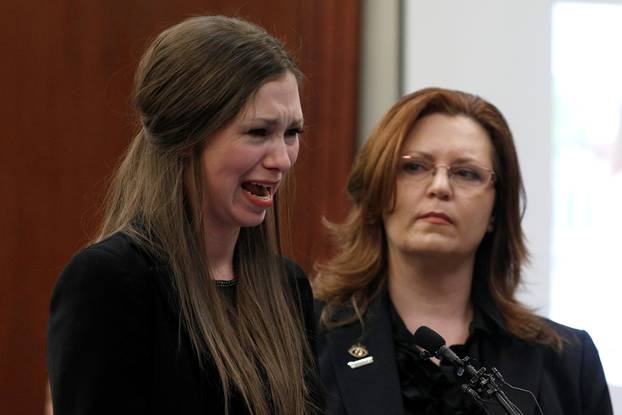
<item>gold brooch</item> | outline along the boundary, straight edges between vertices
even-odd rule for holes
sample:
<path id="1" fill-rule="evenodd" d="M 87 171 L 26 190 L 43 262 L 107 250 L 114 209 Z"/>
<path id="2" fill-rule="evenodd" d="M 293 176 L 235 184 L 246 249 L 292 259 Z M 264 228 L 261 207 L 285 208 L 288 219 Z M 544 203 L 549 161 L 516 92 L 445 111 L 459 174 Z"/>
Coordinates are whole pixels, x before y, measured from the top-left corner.
<path id="1" fill-rule="evenodd" d="M 348 353 L 352 356 L 356 358 L 362 358 L 368 356 L 369 352 L 365 346 L 359 343 L 357 343 L 353 345 L 348 349 Z"/>

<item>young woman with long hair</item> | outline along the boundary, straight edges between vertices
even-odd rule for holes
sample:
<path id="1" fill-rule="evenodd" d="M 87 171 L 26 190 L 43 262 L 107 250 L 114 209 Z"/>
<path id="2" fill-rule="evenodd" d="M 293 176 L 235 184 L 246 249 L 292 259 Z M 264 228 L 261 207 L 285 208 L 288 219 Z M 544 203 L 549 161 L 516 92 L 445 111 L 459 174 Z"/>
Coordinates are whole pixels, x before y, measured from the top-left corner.
<path id="1" fill-rule="evenodd" d="M 296 161 L 303 124 L 298 88 L 303 76 L 283 45 L 260 27 L 240 19 L 218 16 L 207 16 L 188 19 L 160 33 L 143 56 L 136 73 L 134 101 L 141 126 L 118 168 L 109 192 L 103 224 L 95 241 L 73 257 L 55 285 L 51 303 L 48 346 L 48 367 L 55 414 L 256 414 L 310 414 L 319 411 L 319 401 L 313 353 L 308 338 L 314 331 L 311 290 L 301 268 L 281 256 L 277 191 L 285 186 L 285 175 Z"/>

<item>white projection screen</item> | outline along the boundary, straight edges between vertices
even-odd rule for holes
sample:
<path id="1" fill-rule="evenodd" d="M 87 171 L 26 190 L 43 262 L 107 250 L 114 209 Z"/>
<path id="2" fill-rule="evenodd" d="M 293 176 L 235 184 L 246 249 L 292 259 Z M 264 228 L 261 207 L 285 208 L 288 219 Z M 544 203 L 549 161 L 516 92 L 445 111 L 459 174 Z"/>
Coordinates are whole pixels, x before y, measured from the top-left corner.
<path id="1" fill-rule="evenodd" d="M 622 286 L 622 106 L 622 1 L 484 0 L 403 0 L 402 5 L 402 94 L 430 85 L 460 89 L 480 95 L 497 105 L 506 116 L 515 135 L 527 193 L 527 212 L 523 223 L 531 254 L 531 264 L 526 270 L 526 284 L 520 298 L 540 313 L 561 323 L 588 331 L 598 347 L 608 380 L 616 413 L 622 413 L 622 324 L 622 302 L 619 298 Z"/>

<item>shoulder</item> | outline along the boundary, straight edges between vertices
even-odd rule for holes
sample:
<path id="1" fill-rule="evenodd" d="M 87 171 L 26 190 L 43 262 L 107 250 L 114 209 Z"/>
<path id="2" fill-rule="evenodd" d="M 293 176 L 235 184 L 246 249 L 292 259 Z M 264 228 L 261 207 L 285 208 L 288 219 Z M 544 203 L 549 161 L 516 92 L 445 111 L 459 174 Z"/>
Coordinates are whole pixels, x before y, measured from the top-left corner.
<path id="1" fill-rule="evenodd" d="M 582 357 L 586 350 L 591 350 L 596 351 L 595 346 L 589 334 L 584 330 L 571 327 L 541 316 L 537 316 L 541 321 L 558 335 L 562 339 L 561 349 L 549 344 L 535 340 L 528 340 L 519 338 L 505 331 L 501 331 L 490 338 L 495 347 L 506 348 L 512 348 L 516 350 L 522 350 L 527 353 L 535 353 L 541 355 L 549 365 L 557 370 L 580 370 L 581 362 Z"/>
<path id="2" fill-rule="evenodd" d="M 326 320 L 330 326 L 340 327 L 349 325 L 350 324 L 360 324 L 360 320 L 357 318 L 357 314 L 351 303 L 342 303 L 335 305 L 329 304 L 325 301 L 321 299 L 316 299 L 314 303 L 314 307 L 317 319 L 320 320 L 323 312 L 327 312 Z M 377 313 L 375 309 L 378 302 L 377 299 L 370 303 L 370 306 L 361 317 L 362 320 L 366 322 L 373 320 Z M 352 321 L 351 323 L 341 324 L 345 321 Z M 326 329 L 323 323 L 322 328 Z M 369 308 L 373 309 L 370 313 Z"/>
<path id="3" fill-rule="evenodd" d="M 586 332 L 583 330 L 577 329 L 557 322 L 550 319 L 543 317 L 539 317 L 557 333 L 564 338 L 568 338 L 575 337 Z"/>
<path id="4" fill-rule="evenodd" d="M 149 284 L 150 280 L 146 277 L 156 265 L 154 260 L 137 246 L 128 236 L 122 233 L 116 233 L 108 238 L 83 249 L 73 256 L 59 277 L 54 288 L 53 299 L 65 293 L 79 292 L 82 297 L 92 294 L 97 296 L 117 290 L 127 290 L 136 291 L 144 289 L 145 284 Z"/>
<path id="5" fill-rule="evenodd" d="M 54 395 L 55 408 L 74 408 L 76 413 L 98 413 L 111 412 L 106 409 L 121 402 L 135 413 L 147 411 L 148 384 L 154 358 L 154 335 L 162 333 L 162 326 L 156 322 L 154 286 L 153 261 L 134 244 L 128 236 L 119 233 L 86 248 L 75 254 L 59 277 L 52 294 L 48 324 L 47 349 L 48 371 Z M 103 394 L 111 384 L 117 385 L 114 398 L 101 400 Z"/>
<path id="6" fill-rule="evenodd" d="M 545 372 L 559 381 L 561 379 L 571 379 L 579 384 L 585 384 L 585 382 L 590 382 L 594 385 L 606 385 L 603 369 L 597 348 L 587 331 L 567 326 L 543 317 L 544 322 L 550 326 L 562 339 L 563 341 L 561 350 L 556 350 L 552 347 L 540 344 L 530 346 L 538 349 L 542 355 Z"/>
<path id="7" fill-rule="evenodd" d="M 580 399 L 579 404 L 584 414 L 612 414 L 611 401 L 603 368 L 598 351 L 588 331 L 572 328 L 545 318 L 546 323 L 558 333 L 564 340 L 563 348 L 561 352 L 548 351 L 547 356 L 544 362 L 545 370 L 550 377 L 549 383 L 563 385 L 567 391 L 569 384 L 574 384 L 576 393 Z"/>
<path id="8" fill-rule="evenodd" d="M 84 337 L 97 338 L 105 333 L 123 333 L 124 338 L 136 337 L 141 330 L 146 330 L 152 307 L 156 297 L 157 286 L 153 260 L 135 245 L 128 236 L 118 233 L 102 241 L 89 246 L 75 254 L 59 277 L 53 289 L 50 303 L 49 336 L 51 344 L 79 344 L 86 341 Z"/>
<path id="9" fill-rule="evenodd" d="M 282 257 L 282 263 L 286 271 L 289 278 L 295 281 L 308 281 L 305 273 L 301 267 L 295 262 L 289 258 L 285 257 Z"/>
<path id="10" fill-rule="evenodd" d="M 110 265 L 115 265 L 121 269 L 131 269 L 139 267 L 150 267 L 154 265 L 155 261 L 127 235 L 121 232 L 118 232 L 105 239 L 91 245 L 78 252 L 71 260 L 70 265 L 77 263 L 88 263 Z"/>
<path id="11" fill-rule="evenodd" d="M 282 264 L 286 272 L 289 285 L 302 296 L 312 296 L 311 286 L 307 277 L 303 269 L 296 263 L 292 260 L 286 257 L 282 257 Z"/>
<path id="12" fill-rule="evenodd" d="M 568 355 L 580 353 L 586 348 L 595 349 L 595 346 L 590 336 L 587 331 L 567 326 L 546 318 L 542 317 L 542 320 L 558 334 L 563 339 L 563 347 L 561 355 Z"/>
<path id="13" fill-rule="evenodd" d="M 548 353 L 552 360 L 562 367 L 583 375 L 581 376 L 592 375 L 604 378 L 602 374 L 602 366 L 597 348 L 593 340 L 587 331 L 570 327 L 548 319 L 543 319 L 563 340 L 563 347 L 561 352 L 550 352 Z"/>

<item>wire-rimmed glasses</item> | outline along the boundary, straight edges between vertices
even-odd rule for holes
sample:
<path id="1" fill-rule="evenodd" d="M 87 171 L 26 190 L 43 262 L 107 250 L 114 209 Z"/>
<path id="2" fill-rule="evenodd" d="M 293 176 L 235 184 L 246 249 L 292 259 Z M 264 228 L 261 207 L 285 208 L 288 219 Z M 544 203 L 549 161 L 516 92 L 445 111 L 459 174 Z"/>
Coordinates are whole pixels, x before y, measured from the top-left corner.
<path id="1" fill-rule="evenodd" d="M 491 169 L 485 167 L 471 162 L 462 162 L 450 165 L 440 164 L 434 164 L 430 160 L 413 155 L 403 155 L 400 159 L 400 172 L 414 182 L 420 182 L 431 181 L 436 174 L 439 168 L 445 168 L 449 182 L 454 186 L 466 189 L 475 189 L 484 188 L 495 181 L 495 172 Z"/>

